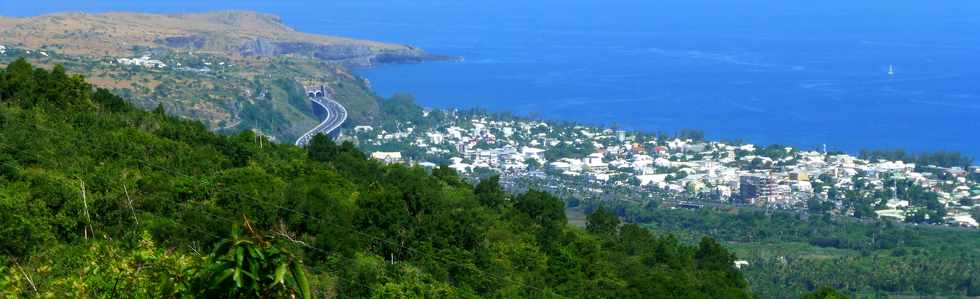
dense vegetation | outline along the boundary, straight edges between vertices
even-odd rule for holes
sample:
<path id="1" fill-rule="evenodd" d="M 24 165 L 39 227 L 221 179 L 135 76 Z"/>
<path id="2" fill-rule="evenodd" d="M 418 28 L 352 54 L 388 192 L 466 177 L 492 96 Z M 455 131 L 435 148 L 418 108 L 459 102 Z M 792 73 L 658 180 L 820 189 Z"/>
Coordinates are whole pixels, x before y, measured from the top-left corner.
<path id="1" fill-rule="evenodd" d="M 685 245 L 669 234 L 655 235 L 638 225 L 622 225 L 615 216 L 603 210 L 593 214 L 586 231 L 567 225 L 562 201 L 545 193 L 533 191 L 509 196 L 492 180 L 471 187 L 446 167 L 428 173 L 424 169 L 383 165 L 367 159 L 349 143 L 338 145 L 318 135 L 307 149 L 271 143 L 247 131 L 231 137 L 210 133 L 202 124 L 167 116 L 161 108 L 149 113 L 135 108 L 104 89 L 95 90 L 80 77 L 67 75 L 61 67 L 46 72 L 19 59 L 0 72 L 0 213 L 0 295 L 18 297 L 286 297 L 463 298 L 467 297 L 536 298 L 586 297 L 605 298 L 752 298 L 742 274 L 733 268 L 734 255 L 710 238 L 703 238 L 695 245 Z"/>
<path id="2" fill-rule="evenodd" d="M 858 220 L 847 217 L 834 218 L 829 214 L 800 214 L 784 212 L 726 209 L 672 210 L 652 205 L 645 207 L 621 203 L 610 208 L 628 221 L 642 223 L 657 232 L 674 234 L 686 242 L 694 242 L 703 236 L 709 235 L 727 243 L 740 257 L 751 264 L 742 270 L 757 295 L 767 298 L 795 298 L 820 286 L 830 286 L 855 295 L 870 296 L 893 294 L 912 295 L 980 296 L 980 237 L 980 232 L 956 228 L 919 226 L 874 220 Z M 583 207 L 587 212 L 598 207 L 595 202 L 585 202 Z"/>
<path id="3" fill-rule="evenodd" d="M 922 153 L 916 154 L 910 153 L 902 149 L 888 150 L 878 150 L 862 149 L 859 154 L 859 158 L 869 160 L 874 160 L 883 159 L 893 161 L 903 161 L 909 163 L 916 163 L 918 167 L 931 165 L 941 167 L 960 167 L 966 169 L 973 164 L 973 158 L 954 151 L 941 151 L 933 153 Z"/>
<path id="4" fill-rule="evenodd" d="M 915 208 L 910 210 L 904 222 L 913 223 L 944 224 L 948 212 L 946 206 L 940 202 L 938 193 L 922 186 L 909 179 L 889 177 L 883 180 L 884 188 L 878 189 L 870 183 L 867 176 L 859 174 L 852 178 L 854 188 L 841 190 L 836 187 L 836 179 L 828 175 L 824 174 L 818 178 L 820 182 L 813 182 L 813 187 L 818 190 L 827 187 L 827 201 L 815 197 L 807 201 L 807 209 L 814 213 L 828 213 L 835 207 L 835 202 L 840 202 L 842 211 L 853 211 L 852 215 L 857 218 L 876 218 L 875 210 L 887 209 L 887 201 L 896 199 L 908 201 Z"/>

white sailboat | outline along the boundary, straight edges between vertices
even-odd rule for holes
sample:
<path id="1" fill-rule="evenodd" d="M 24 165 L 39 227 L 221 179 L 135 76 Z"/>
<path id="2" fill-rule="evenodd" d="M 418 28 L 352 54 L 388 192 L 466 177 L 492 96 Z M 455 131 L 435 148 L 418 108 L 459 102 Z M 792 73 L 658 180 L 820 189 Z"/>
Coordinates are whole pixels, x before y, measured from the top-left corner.
<path id="1" fill-rule="evenodd" d="M 895 74 L 894 68 L 893 65 L 889 65 L 888 74 L 890 76 L 894 76 Z"/>

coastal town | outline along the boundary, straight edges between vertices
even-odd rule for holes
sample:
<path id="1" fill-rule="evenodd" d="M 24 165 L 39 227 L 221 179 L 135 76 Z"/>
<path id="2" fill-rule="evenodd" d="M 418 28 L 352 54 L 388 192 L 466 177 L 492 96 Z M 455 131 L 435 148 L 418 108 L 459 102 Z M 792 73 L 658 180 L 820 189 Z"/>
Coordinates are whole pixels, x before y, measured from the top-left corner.
<path id="1" fill-rule="evenodd" d="M 977 228 L 976 212 L 980 207 L 980 168 L 968 165 L 927 165 L 905 161 L 854 156 L 841 152 L 829 152 L 824 149 L 805 150 L 779 145 L 761 146 L 737 142 L 706 141 L 702 133 L 690 132 L 670 136 L 662 133 L 655 135 L 599 127 L 515 118 L 501 118 L 483 114 L 468 114 L 457 111 L 428 110 L 423 117 L 439 119 L 415 126 L 410 122 L 394 127 L 356 126 L 341 138 L 356 142 L 374 158 L 389 163 L 402 163 L 429 168 L 446 166 L 467 177 L 476 178 L 499 174 L 501 182 L 531 180 L 537 188 L 580 197 L 602 197 L 614 190 L 625 200 L 653 200 L 670 201 L 681 207 L 701 207 L 706 204 L 807 211 L 824 211 L 861 218 L 876 217 L 911 223 L 924 223 Z"/>
<path id="2" fill-rule="evenodd" d="M 354 141 L 374 158 L 389 163 L 402 163 L 430 168 L 444 165 L 473 180 L 499 174 L 502 183 L 520 190 L 532 187 L 571 197 L 607 200 L 625 200 L 640 203 L 659 201 L 679 207 L 701 207 L 705 205 L 727 205 L 789 210 L 828 212 L 861 218 L 876 217 L 911 223 L 924 223 L 977 228 L 980 215 L 980 168 L 969 163 L 932 163 L 885 157 L 865 157 L 818 149 L 803 149 L 778 145 L 761 146 L 739 142 L 708 141 L 702 134 L 653 134 L 609 128 L 509 117 L 455 110 L 427 110 L 415 121 L 401 122 L 401 116 L 386 124 L 356 125 L 345 129 L 344 139 Z M 198 70 L 233 65 L 217 59 L 200 59 L 193 61 L 163 61 L 144 55 L 137 58 L 118 58 L 108 63 L 152 69 Z M 59 54 L 0 46 L 0 56 L 10 53 L 48 57 Z"/>

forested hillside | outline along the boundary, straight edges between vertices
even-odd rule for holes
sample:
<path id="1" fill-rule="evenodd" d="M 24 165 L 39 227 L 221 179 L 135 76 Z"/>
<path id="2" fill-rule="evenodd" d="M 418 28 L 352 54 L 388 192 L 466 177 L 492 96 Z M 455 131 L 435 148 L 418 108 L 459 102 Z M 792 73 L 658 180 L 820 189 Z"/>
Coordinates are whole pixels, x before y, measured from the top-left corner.
<path id="1" fill-rule="evenodd" d="M 395 165 L 385 166 L 368 159 L 350 144 L 337 145 L 319 135 L 307 149 L 272 143 L 247 131 L 234 137 L 211 134 L 202 124 L 167 116 L 162 109 L 142 112 L 104 89 L 95 90 L 80 77 L 67 75 L 60 66 L 48 72 L 19 59 L 0 72 L 0 223 L 0 295 L 7 297 L 291 297 L 457 298 L 480 297 L 527 298 L 752 298 L 742 274 L 732 267 L 734 256 L 711 238 L 704 238 L 695 246 L 684 245 L 671 235 L 655 235 L 635 224 L 622 225 L 616 216 L 602 210 L 590 215 L 587 230 L 567 226 L 562 201 L 545 193 L 532 191 L 518 195 L 505 194 L 493 179 L 471 187 L 446 167 L 431 171 Z"/>
<path id="2" fill-rule="evenodd" d="M 751 264 L 741 270 L 749 281 L 755 294 L 765 298 L 796 298 L 821 286 L 829 286 L 862 298 L 885 298 L 889 296 L 931 297 L 946 296 L 953 298 L 960 296 L 980 297 L 980 233 L 973 229 L 964 229 L 895 223 L 887 220 L 861 220 L 818 213 L 804 214 L 784 212 L 705 208 L 700 210 L 664 209 L 650 205 L 643 207 L 627 204 L 611 206 L 604 202 L 605 208 L 613 211 L 630 221 L 664 234 L 676 234 L 679 239 L 692 242 L 706 235 L 711 235 Z M 595 209 L 599 204 L 590 201 L 582 204 L 584 211 Z"/>

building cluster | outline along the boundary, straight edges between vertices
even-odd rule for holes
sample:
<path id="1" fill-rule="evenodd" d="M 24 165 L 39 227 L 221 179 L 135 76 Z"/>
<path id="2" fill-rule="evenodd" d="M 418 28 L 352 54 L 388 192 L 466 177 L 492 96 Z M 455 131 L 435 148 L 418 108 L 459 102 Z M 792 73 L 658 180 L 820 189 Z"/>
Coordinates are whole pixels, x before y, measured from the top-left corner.
<path id="1" fill-rule="evenodd" d="M 788 209 L 804 209 L 815 200 L 825 202 L 847 213 L 847 194 L 888 194 L 888 182 L 896 180 L 909 181 L 936 194 L 946 210 L 949 224 L 977 227 L 977 221 L 970 216 L 971 209 L 980 208 L 980 186 L 969 175 L 979 169 L 941 168 L 920 172 L 923 167 L 900 161 L 869 161 L 845 154 L 828 154 L 824 151 L 802 151 L 792 148 L 758 148 L 751 144 L 737 144 L 676 138 L 663 138 L 605 128 L 576 125 L 562 125 L 532 120 L 502 120 L 479 116 L 465 117 L 453 116 L 443 124 L 423 129 L 409 125 L 391 131 L 365 126 L 355 127 L 356 140 L 365 148 L 397 148 L 415 153 L 403 160 L 401 152 L 376 152 L 371 156 L 387 162 L 397 161 L 432 167 L 437 160 L 463 174 L 491 171 L 507 176 L 544 175 L 557 184 L 572 185 L 576 182 L 613 188 L 627 188 L 641 194 L 655 192 L 726 203 Z M 885 198 L 875 207 L 877 216 L 903 219 L 917 208 L 892 193 L 892 198 Z M 604 188 L 579 188 L 602 194 Z"/>
<path id="2" fill-rule="evenodd" d="M 167 65 L 163 62 L 159 60 L 153 59 L 148 55 L 143 56 L 138 58 L 117 58 L 116 62 L 122 65 L 130 65 L 141 66 L 147 68 L 165 68 Z"/>

